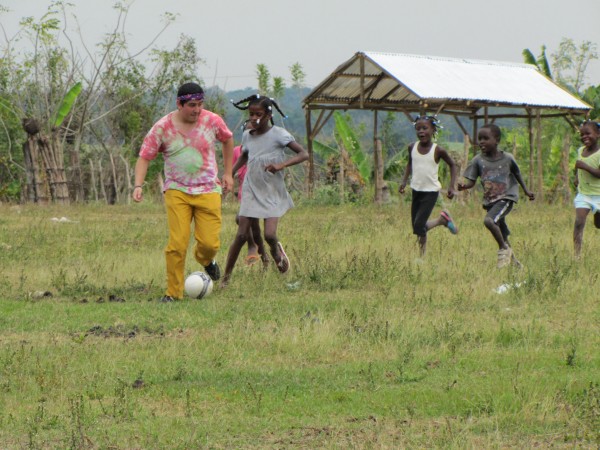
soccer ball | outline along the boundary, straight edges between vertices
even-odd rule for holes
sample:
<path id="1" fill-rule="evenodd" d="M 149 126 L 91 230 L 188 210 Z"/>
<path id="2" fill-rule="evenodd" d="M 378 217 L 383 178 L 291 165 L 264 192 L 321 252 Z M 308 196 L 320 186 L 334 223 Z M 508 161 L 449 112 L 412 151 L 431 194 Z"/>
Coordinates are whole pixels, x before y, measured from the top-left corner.
<path id="1" fill-rule="evenodd" d="M 189 297 L 197 299 L 201 299 L 207 296 L 212 292 L 213 288 L 213 282 L 209 275 L 203 272 L 198 271 L 190 274 L 186 279 L 184 285 L 184 289 L 186 293 Z"/>

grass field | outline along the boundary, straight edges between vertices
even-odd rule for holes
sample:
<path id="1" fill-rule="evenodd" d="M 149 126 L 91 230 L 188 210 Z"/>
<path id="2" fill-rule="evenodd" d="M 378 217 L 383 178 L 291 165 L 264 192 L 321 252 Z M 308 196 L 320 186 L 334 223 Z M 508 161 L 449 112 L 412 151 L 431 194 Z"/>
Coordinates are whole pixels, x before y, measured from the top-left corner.
<path id="1" fill-rule="evenodd" d="M 571 240 L 574 212 L 571 207 L 521 202 L 508 218 L 513 246 L 526 268 L 495 270 L 496 247 L 483 225 L 483 211 L 477 202 L 450 206 L 461 231 L 456 237 L 443 228 L 431 230 L 426 258 L 421 262 L 411 228 L 408 202 L 382 206 L 298 206 L 283 218 L 278 232 L 292 262 L 292 272 L 282 277 L 277 271 L 237 266 L 230 285 L 205 299 L 163 304 L 156 301 L 164 292 L 164 247 L 168 234 L 162 205 L 46 207 L 0 205 L 0 448 L 97 448 L 101 449 L 276 448 L 598 448 L 600 442 L 600 233 L 589 220 L 585 233 L 583 260 L 573 261 Z M 220 265 L 235 234 L 235 204 L 225 204 Z M 189 252 L 188 271 L 198 269 Z M 503 294 L 494 291 L 505 283 L 510 288 Z M 50 220 L 66 216 L 69 222 Z"/>

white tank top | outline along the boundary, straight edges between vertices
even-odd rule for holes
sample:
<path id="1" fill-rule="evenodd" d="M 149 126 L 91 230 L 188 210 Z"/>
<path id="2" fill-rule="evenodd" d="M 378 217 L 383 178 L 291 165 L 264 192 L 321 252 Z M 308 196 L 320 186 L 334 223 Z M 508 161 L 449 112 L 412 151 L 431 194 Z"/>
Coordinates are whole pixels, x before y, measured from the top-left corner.
<path id="1" fill-rule="evenodd" d="M 439 164 L 435 162 L 435 150 L 437 146 L 434 142 L 428 153 L 424 155 L 420 154 L 418 150 L 418 142 L 415 142 L 411 150 L 412 172 L 411 181 L 410 185 L 413 190 L 425 192 L 438 192 L 441 188 L 441 184 L 438 177 L 438 168 Z"/>

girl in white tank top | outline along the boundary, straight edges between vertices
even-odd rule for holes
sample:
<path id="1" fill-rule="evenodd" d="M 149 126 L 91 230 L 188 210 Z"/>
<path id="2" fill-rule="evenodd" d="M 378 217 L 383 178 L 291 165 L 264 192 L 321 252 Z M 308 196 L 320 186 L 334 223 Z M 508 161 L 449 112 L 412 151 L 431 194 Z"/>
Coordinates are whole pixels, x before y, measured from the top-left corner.
<path id="1" fill-rule="evenodd" d="M 443 210 L 437 219 L 428 220 L 436 203 L 441 186 L 438 175 L 439 163 L 440 158 L 449 166 L 451 173 L 450 183 L 447 193 L 448 198 L 453 198 L 455 194 L 455 185 L 458 167 L 447 151 L 433 143 L 432 139 L 436 134 L 438 123 L 436 118 L 431 116 L 419 116 L 414 123 L 418 141 L 408 146 L 408 161 L 403 180 L 399 188 L 399 193 L 404 194 L 409 175 L 411 179 L 410 186 L 412 190 L 411 219 L 414 233 L 417 237 L 421 256 L 424 256 L 426 251 L 427 233 L 430 229 L 441 225 L 446 227 L 455 235 L 458 230 L 449 213 Z"/>

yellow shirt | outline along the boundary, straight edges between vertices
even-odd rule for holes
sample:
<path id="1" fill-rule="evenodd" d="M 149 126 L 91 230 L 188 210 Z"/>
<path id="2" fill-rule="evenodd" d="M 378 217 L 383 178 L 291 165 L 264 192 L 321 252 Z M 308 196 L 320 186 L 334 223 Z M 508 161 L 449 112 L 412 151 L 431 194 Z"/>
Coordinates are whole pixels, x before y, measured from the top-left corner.
<path id="1" fill-rule="evenodd" d="M 578 186 L 578 192 L 585 195 L 600 195 L 600 178 L 594 176 L 587 171 L 579 169 L 578 172 L 579 185 Z M 596 169 L 600 168 L 600 150 L 598 150 L 588 157 L 583 157 L 582 153 L 585 147 L 578 148 L 578 160 L 582 161 L 591 167 Z"/>

